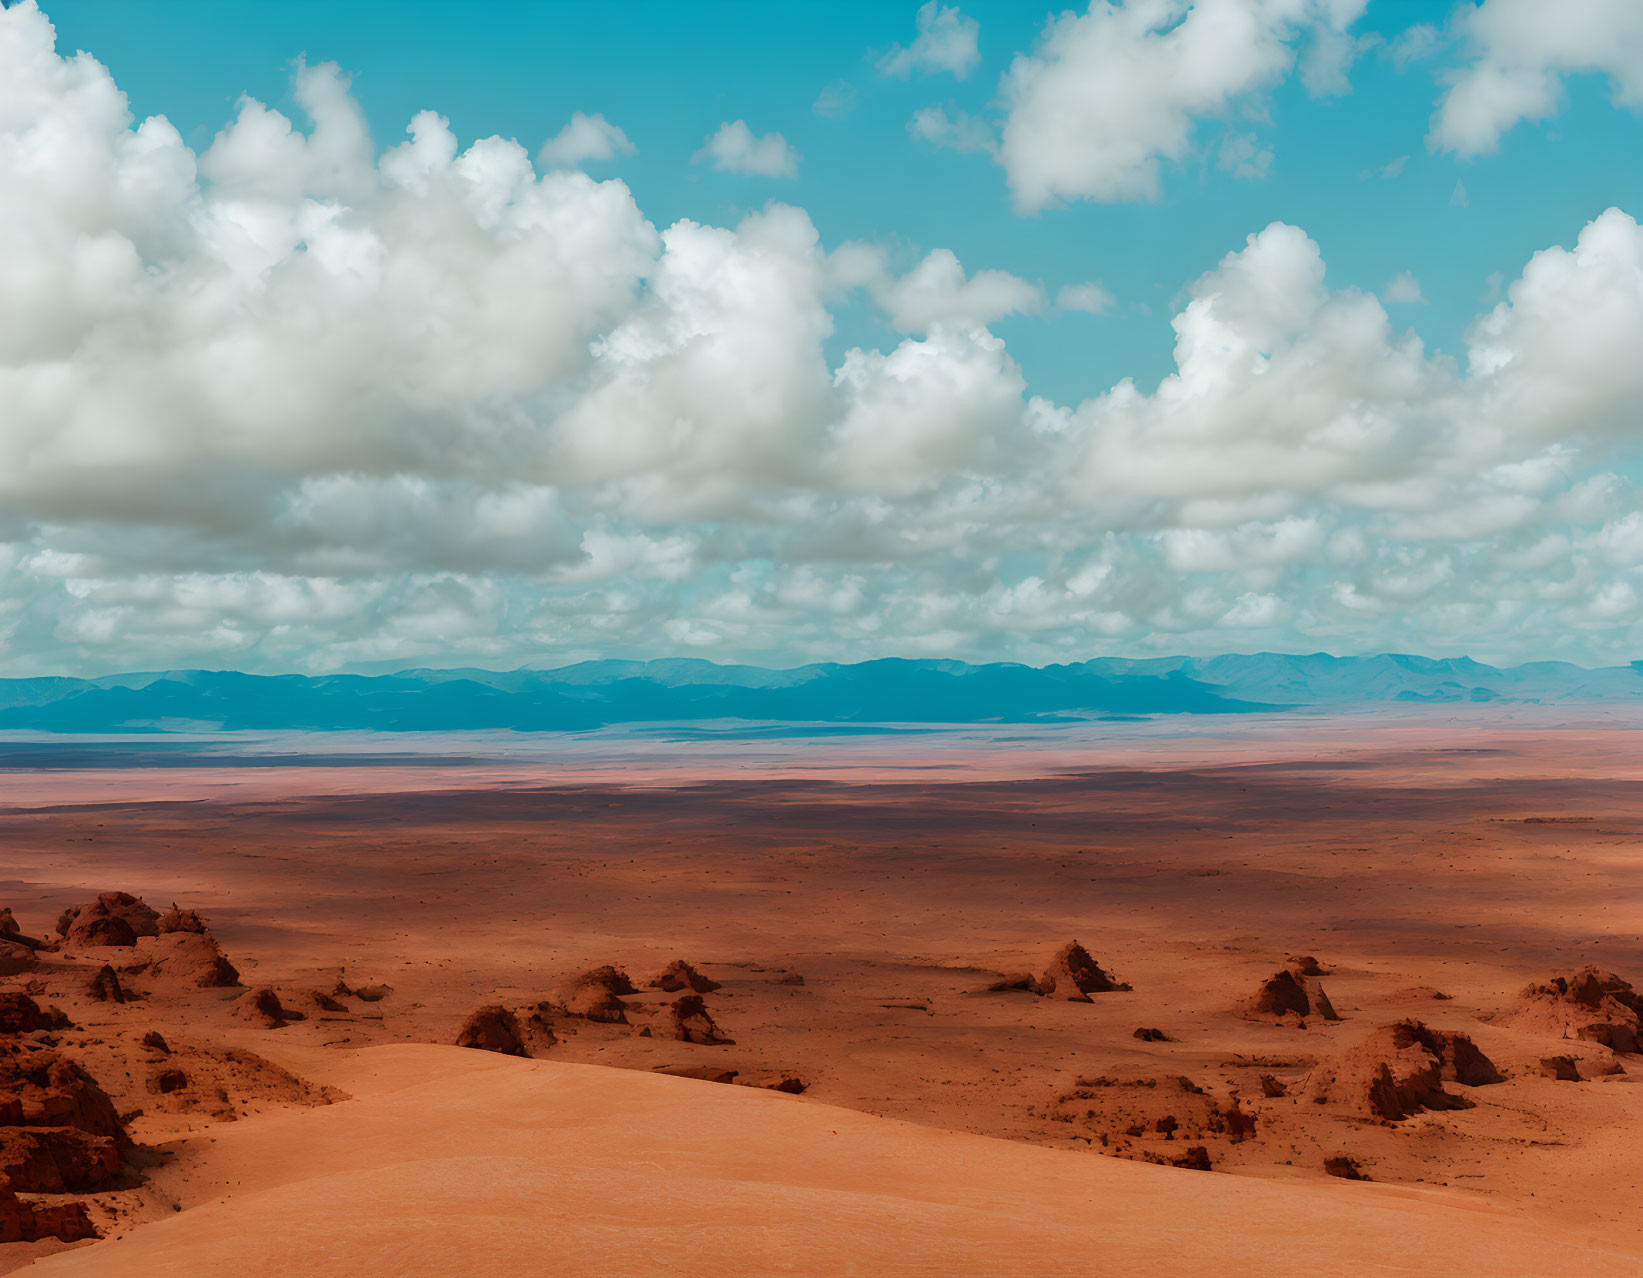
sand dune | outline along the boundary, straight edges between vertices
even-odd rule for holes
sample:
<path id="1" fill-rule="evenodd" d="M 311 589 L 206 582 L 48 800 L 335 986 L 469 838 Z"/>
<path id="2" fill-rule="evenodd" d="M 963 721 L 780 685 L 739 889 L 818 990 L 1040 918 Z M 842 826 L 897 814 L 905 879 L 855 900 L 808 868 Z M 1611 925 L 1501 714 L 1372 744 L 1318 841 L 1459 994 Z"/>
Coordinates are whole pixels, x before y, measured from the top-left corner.
<path id="1" fill-rule="evenodd" d="M 36 1262 L 40 1277 L 98 1272 L 133 1277 L 389 1274 L 415 1276 L 552 1274 L 909 1273 L 1332 1275 L 1347 1273 L 1576 1273 L 1634 1271 L 1643 1258 L 1585 1247 L 1582 1241 L 1464 1203 L 1460 1191 L 1421 1192 L 1348 1182 L 1288 1184 L 1156 1167 L 922 1127 L 766 1092 L 593 1066 L 519 1060 L 450 1047 L 406 1046 L 311 1054 L 297 1064 L 355 1099 L 319 1109 L 278 1112 L 219 1129 L 193 1174 L 204 1204 L 127 1234 Z"/>

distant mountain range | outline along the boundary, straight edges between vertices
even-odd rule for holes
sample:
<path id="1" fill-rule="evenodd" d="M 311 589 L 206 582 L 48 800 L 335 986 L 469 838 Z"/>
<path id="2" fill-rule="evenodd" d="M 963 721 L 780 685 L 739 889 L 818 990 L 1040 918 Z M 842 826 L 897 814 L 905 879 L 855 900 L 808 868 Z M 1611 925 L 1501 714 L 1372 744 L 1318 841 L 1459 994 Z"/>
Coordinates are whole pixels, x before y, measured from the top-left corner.
<path id="1" fill-rule="evenodd" d="M 1030 722 L 1168 714 L 1218 714 L 1391 702 L 1611 702 L 1643 700 L 1643 664 L 1596 669 L 1548 661 L 1501 669 L 1462 658 L 1253 654 L 1206 658 L 1102 659 L 1048 667 L 897 659 L 770 669 L 689 659 L 587 662 L 556 669 L 413 669 L 385 675 L 263 676 L 232 672 L 176 671 L 84 679 L 57 677 L 0 680 L 0 730 L 101 733 L 219 730 L 586 730 L 616 724 L 718 720 L 833 724 Z"/>

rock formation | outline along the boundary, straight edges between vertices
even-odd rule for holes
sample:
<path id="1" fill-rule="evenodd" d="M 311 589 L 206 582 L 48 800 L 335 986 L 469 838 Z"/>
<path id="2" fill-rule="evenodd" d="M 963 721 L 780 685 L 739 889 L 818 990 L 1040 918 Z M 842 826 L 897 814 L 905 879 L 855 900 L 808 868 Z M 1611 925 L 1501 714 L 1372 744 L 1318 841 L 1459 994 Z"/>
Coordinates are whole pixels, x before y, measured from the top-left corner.
<path id="1" fill-rule="evenodd" d="M 1300 1094 L 1306 1102 L 1337 1105 L 1361 1116 L 1397 1122 L 1423 1110 L 1448 1110 L 1471 1107 L 1471 1099 L 1444 1090 L 1445 1081 L 1473 1087 L 1503 1082 L 1501 1073 L 1465 1034 L 1430 1029 L 1421 1021 L 1407 1020 L 1381 1027 L 1336 1058 L 1317 1065 L 1300 1084 Z"/>

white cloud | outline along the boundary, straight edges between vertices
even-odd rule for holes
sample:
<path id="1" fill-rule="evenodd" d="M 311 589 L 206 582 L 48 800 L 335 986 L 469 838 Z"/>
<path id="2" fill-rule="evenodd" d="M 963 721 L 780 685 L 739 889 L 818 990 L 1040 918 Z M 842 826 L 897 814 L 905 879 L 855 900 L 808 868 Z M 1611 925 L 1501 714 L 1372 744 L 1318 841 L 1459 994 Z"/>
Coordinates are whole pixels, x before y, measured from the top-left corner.
<path id="1" fill-rule="evenodd" d="M 909 123 L 909 132 L 916 138 L 934 147 L 952 149 L 964 153 L 982 152 L 995 153 L 997 149 L 997 139 L 991 126 L 984 120 L 959 109 L 951 113 L 943 106 L 930 106 L 916 110 Z"/>
<path id="2" fill-rule="evenodd" d="M 1398 71 L 1403 71 L 1416 62 L 1421 61 L 1435 53 L 1443 45 L 1443 38 L 1438 28 L 1428 23 L 1417 23 L 1407 28 L 1392 40 L 1387 47 L 1387 54 Z"/>
<path id="3" fill-rule="evenodd" d="M 799 155 L 778 131 L 756 136 L 742 119 L 731 122 L 723 123 L 718 130 L 707 138 L 702 149 L 692 158 L 696 162 L 709 161 L 715 170 L 746 175 L 780 178 L 797 177 Z"/>
<path id="4" fill-rule="evenodd" d="M 1034 51 L 1016 59 L 1000 84 L 1006 108 L 999 158 L 1018 209 L 1031 212 L 1071 198 L 1115 202 L 1156 199 L 1161 161 L 1180 160 L 1190 149 L 1197 120 L 1222 114 L 1280 80 L 1295 64 L 1297 43 L 1309 38 L 1304 73 L 1310 92 L 1342 92 L 1353 48 L 1348 33 L 1367 0 L 1210 0 L 1189 6 L 1184 0 L 1134 0 L 1121 6 L 1095 0 L 1085 15 L 1064 14 L 1048 23 Z"/>
<path id="5" fill-rule="evenodd" d="M 1055 305 L 1057 310 L 1065 312 L 1079 312 L 1095 315 L 1103 314 L 1112 309 L 1116 300 L 1110 291 L 1097 281 L 1063 286 L 1056 294 Z"/>
<path id="6" fill-rule="evenodd" d="M 980 62 L 978 45 L 979 23 L 963 15 L 957 7 L 928 0 L 916 13 L 917 36 L 912 45 L 904 49 L 898 45 L 878 61 L 878 68 L 882 74 L 904 78 L 915 73 L 949 73 L 962 81 Z"/>
<path id="7" fill-rule="evenodd" d="M 1382 294 L 1387 302 L 1406 305 L 1425 305 L 1426 301 L 1419 281 L 1412 272 L 1405 270 L 1394 276 L 1383 289 Z"/>
<path id="8" fill-rule="evenodd" d="M 962 265 L 952 251 L 939 249 L 931 251 L 911 272 L 878 288 L 876 296 L 893 326 L 902 332 L 925 332 L 940 325 L 967 328 L 984 327 L 1010 314 L 1041 312 L 1045 306 L 1044 289 L 1001 270 L 984 270 L 967 279 Z"/>
<path id="9" fill-rule="evenodd" d="M 1471 58 L 1454 76 L 1433 117 L 1429 140 L 1432 147 L 1469 157 L 1496 151 L 1503 135 L 1520 122 L 1551 118 L 1561 106 L 1565 76 L 1585 73 L 1606 75 L 1616 104 L 1643 110 L 1643 6 L 1632 0 L 1570 0 L 1558 5 L 1538 0 L 1485 0 L 1474 9 L 1462 8 L 1455 21 L 1457 32 L 1465 39 Z"/>
<path id="10" fill-rule="evenodd" d="M 832 81 L 822 89 L 812 104 L 813 113 L 829 119 L 838 120 L 847 116 L 854 107 L 855 87 L 848 82 L 841 79 Z"/>
<path id="11" fill-rule="evenodd" d="M 601 114 L 589 115 L 576 110 L 565 126 L 540 149 L 538 162 L 544 168 L 566 168 L 578 166 L 589 161 L 607 161 L 617 157 L 637 154 L 637 150 L 621 128 L 611 123 Z"/>
<path id="12" fill-rule="evenodd" d="M 1064 405 L 1037 394 L 991 323 L 1047 308 L 1042 286 L 937 249 L 897 276 L 883 244 L 825 244 L 805 211 L 775 203 L 730 226 L 649 224 L 625 185 L 570 170 L 537 173 L 522 146 L 497 137 L 464 143 L 430 110 L 380 155 L 335 67 L 298 67 L 299 123 L 252 100 L 199 156 L 162 118 L 135 123 L 108 73 L 90 57 L 58 58 L 44 17 L 22 4 L 0 10 L 0 671 L 214 665 L 331 668 L 355 662 L 519 662 L 702 646 L 708 655 L 783 660 L 929 652 L 1042 660 L 1228 646 L 1473 649 L 1480 655 L 1631 659 L 1643 637 L 1643 500 L 1626 479 L 1643 446 L 1643 228 L 1612 210 L 1507 278 L 1454 357 L 1429 351 L 1368 292 L 1330 286 L 1320 245 L 1281 222 L 1256 232 L 1182 292 L 1171 374 L 1146 389 L 1127 379 Z M 867 300 L 905 337 L 833 352 L 835 309 Z M 1061 288 L 1055 309 L 1101 312 L 1112 300 L 1094 281 Z"/>
<path id="13" fill-rule="evenodd" d="M 1217 163 L 1220 168 L 1232 174 L 1237 180 L 1264 180 L 1268 175 L 1275 156 L 1270 148 L 1262 147 L 1256 134 L 1250 133 L 1229 132 L 1224 138 L 1217 154 Z"/>

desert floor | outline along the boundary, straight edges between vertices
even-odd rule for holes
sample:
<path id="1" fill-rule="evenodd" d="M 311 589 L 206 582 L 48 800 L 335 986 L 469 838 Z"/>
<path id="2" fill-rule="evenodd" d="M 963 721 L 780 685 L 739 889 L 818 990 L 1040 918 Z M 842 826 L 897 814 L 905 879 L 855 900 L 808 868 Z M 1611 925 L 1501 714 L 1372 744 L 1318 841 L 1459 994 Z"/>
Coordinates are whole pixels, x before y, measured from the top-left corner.
<path id="1" fill-rule="evenodd" d="M 131 742 L 0 742 L 0 899 L 29 933 L 48 934 L 59 911 L 110 889 L 199 910 L 249 987 L 271 985 L 294 1007 L 308 990 L 386 984 L 392 992 L 272 1029 L 237 1016 L 241 988 L 159 993 L 122 1005 L 84 993 L 107 951 L 48 953 L 25 985 L 76 1023 L 54 1034 L 129 1114 L 144 1178 L 90 1199 L 103 1242 L 0 1244 L 0 1270 L 37 1261 L 40 1272 L 406 1274 L 567 1272 L 1456 1272 L 1643 1272 L 1643 1058 L 1509 1022 L 1523 986 L 1591 963 L 1643 983 L 1643 716 L 1469 706 L 1326 718 L 1285 716 L 1040 729 L 745 739 L 698 731 L 541 740 L 282 737 Z M 1304 1096 L 1313 1073 L 1401 1017 L 1471 1037 L 1506 1081 L 1450 1090 L 1472 1104 L 1392 1121 Z M 616 964 L 639 984 L 624 1025 L 550 1016 L 556 1041 L 527 1062 L 450 1046 L 468 1013 L 497 1002 L 524 1014 L 581 971 Z M 1073 938 L 1130 989 L 1079 1002 L 985 989 L 1002 973 L 1037 972 Z M 1339 1020 L 1242 1016 L 1244 1002 L 1294 954 L 1316 955 Z M 731 1045 L 677 1042 L 650 976 L 680 957 L 722 985 L 705 1002 Z M 137 1040 L 159 1028 L 191 1085 L 160 1097 L 146 1086 L 158 1063 Z M 656 1074 L 661 1069 L 804 1081 L 802 1097 Z M 1254 1130 L 1229 1133 L 1216 1124 L 1235 1097 Z M 1329 1176 L 1323 1162 L 1344 1155 L 1369 1183 Z M 1577 1065 L 1580 1082 L 1545 1076 L 1553 1055 Z M 1168 1166 L 1201 1145 L 1214 1171 Z"/>

